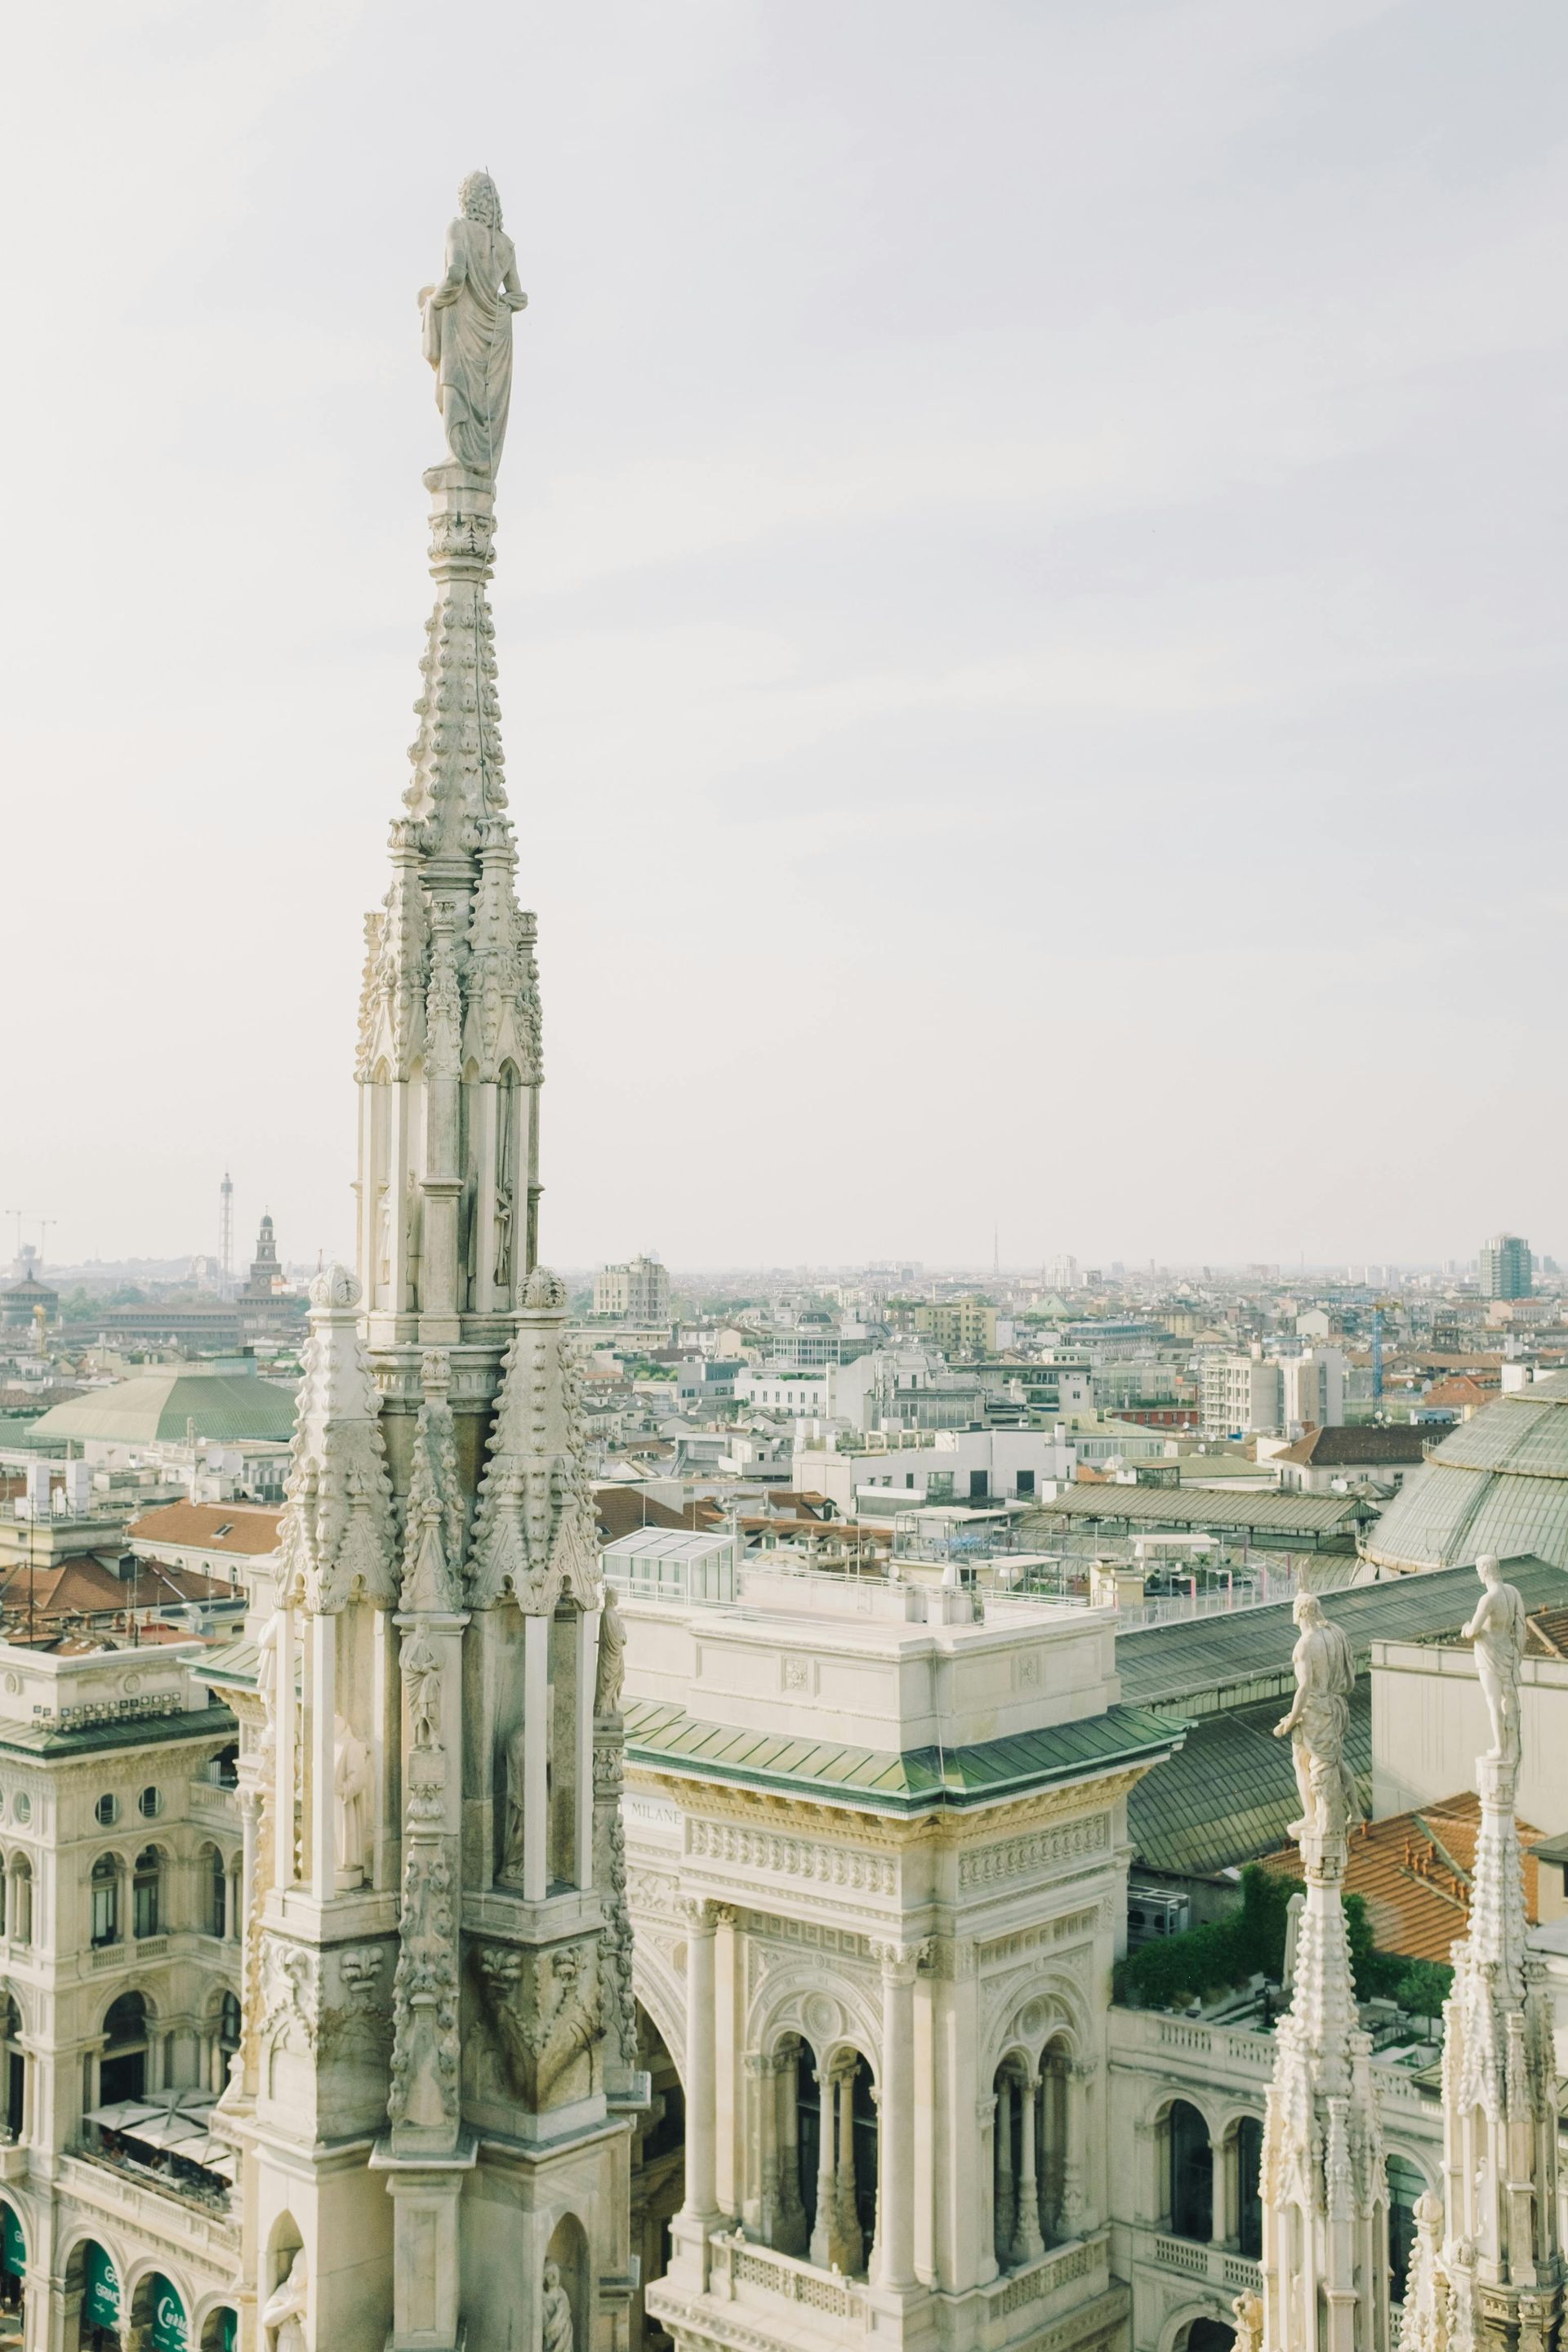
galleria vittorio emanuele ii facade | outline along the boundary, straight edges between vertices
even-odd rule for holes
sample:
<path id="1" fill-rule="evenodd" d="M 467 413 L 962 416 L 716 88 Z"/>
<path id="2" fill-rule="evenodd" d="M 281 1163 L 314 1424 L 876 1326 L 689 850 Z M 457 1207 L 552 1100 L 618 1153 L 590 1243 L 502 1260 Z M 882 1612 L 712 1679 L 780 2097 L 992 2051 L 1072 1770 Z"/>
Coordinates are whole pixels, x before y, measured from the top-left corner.
<path id="1" fill-rule="evenodd" d="M 962 1583 L 733 1568 L 716 1590 L 680 1564 L 649 1593 L 646 1546 L 598 1545 L 563 1285 L 540 1262 L 542 1030 L 534 926 L 516 896 L 521 839 L 504 790 L 490 579 L 520 285 L 494 184 L 472 173 L 421 313 L 447 452 L 427 473 L 433 581 L 411 781 L 391 830 L 389 888 L 367 924 L 358 1036 L 357 1263 L 316 1278 L 279 1549 L 251 1570 L 243 1633 L 133 1652 L 0 1656 L 1 2303 L 29 2352 L 839 2352 L 868 2341 L 926 2352 L 1552 2352 L 1562 2319 L 1557 2066 L 1547 1965 L 1528 1938 L 1516 1822 L 1522 1601 L 1489 1567 L 1471 1634 L 1491 1718 L 1470 1900 L 1443 2047 L 1419 2073 L 1385 2047 L 1354 1997 L 1343 1891 L 1361 1808 L 1345 1732 L 1357 1662 L 1310 1592 L 1296 1599 L 1289 1707 L 1302 1878 L 1280 2000 L 1194 2015 L 1118 2004 L 1113 1973 L 1127 1947 L 1130 1796 L 1183 1746 L 1180 1716 L 1123 1699 L 1113 1610 L 976 1595 Z"/>

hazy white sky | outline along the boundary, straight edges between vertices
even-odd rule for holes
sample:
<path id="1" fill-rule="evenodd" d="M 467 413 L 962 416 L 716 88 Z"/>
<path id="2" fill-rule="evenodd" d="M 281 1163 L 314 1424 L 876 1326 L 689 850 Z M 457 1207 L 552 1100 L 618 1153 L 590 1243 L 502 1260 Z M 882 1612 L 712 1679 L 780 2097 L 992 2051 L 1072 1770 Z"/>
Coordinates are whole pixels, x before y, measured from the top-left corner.
<path id="1" fill-rule="evenodd" d="M 217 1176 L 233 1165 L 242 1240 L 269 1202 L 288 1255 L 347 1246 L 360 932 L 405 780 L 428 586 L 419 471 L 441 448 L 416 311 L 466 169 L 493 170 L 525 283 L 495 594 L 510 787 L 546 989 L 545 1255 L 570 1265 L 651 1246 L 677 1265 L 895 1254 L 1023 1260 L 1463 1255 L 1500 1223 L 1563 1250 L 1564 283 L 1568 281 L 1568 16 L 1558 0 L 662 0 L 658 3 L 82 0 L 12 17 L 0 131 L 8 524 L 0 591 L 4 1042 L 0 1206 L 55 1216 L 51 1257 L 215 1247 Z"/>

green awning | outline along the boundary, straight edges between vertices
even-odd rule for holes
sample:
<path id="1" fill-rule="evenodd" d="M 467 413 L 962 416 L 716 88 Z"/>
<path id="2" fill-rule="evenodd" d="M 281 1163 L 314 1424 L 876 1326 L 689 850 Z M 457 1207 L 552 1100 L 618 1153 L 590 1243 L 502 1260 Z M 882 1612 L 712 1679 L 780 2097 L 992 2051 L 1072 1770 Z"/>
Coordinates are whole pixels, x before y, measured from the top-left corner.
<path id="1" fill-rule="evenodd" d="M 153 2352 L 188 2352 L 188 2326 L 184 2305 L 178 2294 L 162 2273 L 154 2273 L 151 2283 L 153 2311 L 151 2336 Z"/>
<path id="2" fill-rule="evenodd" d="M 9 2204 L 0 2203 L 0 2268 L 19 2279 L 26 2276 L 26 2245 L 19 2221 L 14 2210 Z"/>
<path id="3" fill-rule="evenodd" d="M 83 2317 L 93 2326 L 118 2331 L 121 2324 L 120 2285 L 113 2263 L 104 2249 L 97 2242 L 88 2241 L 85 2250 L 85 2285 Z"/>

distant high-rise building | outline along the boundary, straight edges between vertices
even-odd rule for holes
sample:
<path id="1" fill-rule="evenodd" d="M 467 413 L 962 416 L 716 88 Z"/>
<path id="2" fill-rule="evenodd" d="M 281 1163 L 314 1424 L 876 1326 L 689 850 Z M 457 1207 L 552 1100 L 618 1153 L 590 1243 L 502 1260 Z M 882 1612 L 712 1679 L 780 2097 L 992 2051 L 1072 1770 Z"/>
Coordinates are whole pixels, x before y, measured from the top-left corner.
<path id="1" fill-rule="evenodd" d="M 1531 1255 L 1528 1240 L 1513 1234 L 1499 1234 L 1482 1244 L 1479 1258 L 1479 1290 L 1485 1298 L 1506 1300 L 1531 1297 L 1532 1289 Z"/>
<path id="2" fill-rule="evenodd" d="M 640 1255 L 630 1261 L 601 1268 L 594 1281 L 594 1312 L 640 1324 L 667 1324 L 670 1317 L 670 1290 L 668 1272 L 658 1260 Z"/>

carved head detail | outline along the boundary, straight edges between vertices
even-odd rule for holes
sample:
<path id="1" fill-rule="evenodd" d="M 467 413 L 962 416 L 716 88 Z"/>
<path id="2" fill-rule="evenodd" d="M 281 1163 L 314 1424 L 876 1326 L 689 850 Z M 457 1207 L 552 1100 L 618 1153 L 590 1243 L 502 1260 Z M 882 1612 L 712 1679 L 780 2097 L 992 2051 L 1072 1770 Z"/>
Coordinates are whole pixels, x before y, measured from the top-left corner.
<path id="1" fill-rule="evenodd" d="M 482 170 L 469 173 L 461 184 L 458 193 L 459 208 L 464 216 L 499 230 L 503 226 L 499 193 L 488 172 Z"/>

